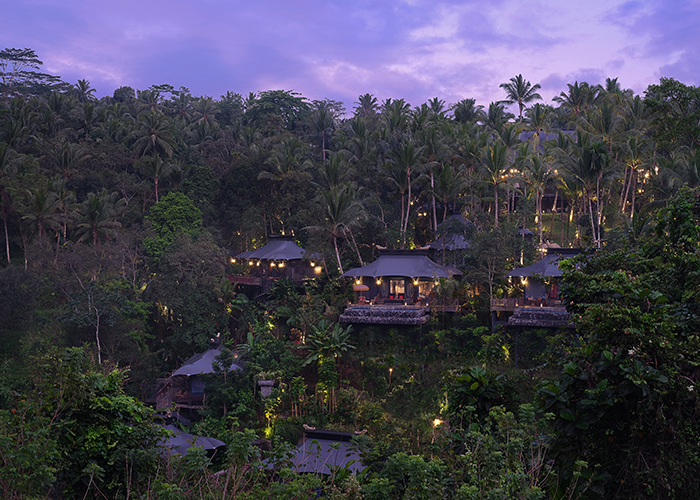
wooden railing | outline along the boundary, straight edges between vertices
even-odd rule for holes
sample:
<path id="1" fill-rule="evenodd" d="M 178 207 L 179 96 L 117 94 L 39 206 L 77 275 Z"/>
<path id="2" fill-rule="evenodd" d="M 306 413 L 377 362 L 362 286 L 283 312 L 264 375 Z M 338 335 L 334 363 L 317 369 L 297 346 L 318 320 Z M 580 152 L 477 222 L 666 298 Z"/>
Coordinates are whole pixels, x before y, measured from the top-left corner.
<path id="1" fill-rule="evenodd" d="M 531 299 L 527 299 L 523 297 L 519 297 L 515 298 L 491 298 L 491 311 L 507 311 L 511 312 L 520 307 L 534 307 L 565 308 L 562 304 L 561 300 L 545 298 Z"/>

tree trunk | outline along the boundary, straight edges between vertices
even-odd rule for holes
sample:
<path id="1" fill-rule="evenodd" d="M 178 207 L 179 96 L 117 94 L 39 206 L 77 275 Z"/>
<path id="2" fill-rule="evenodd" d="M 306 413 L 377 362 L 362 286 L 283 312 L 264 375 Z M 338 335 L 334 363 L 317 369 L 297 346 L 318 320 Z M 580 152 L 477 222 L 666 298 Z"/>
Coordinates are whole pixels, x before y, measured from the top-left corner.
<path id="1" fill-rule="evenodd" d="M 499 213 L 498 206 L 498 185 L 494 183 L 494 195 L 495 199 L 494 203 L 495 211 L 495 226 L 497 229 L 498 225 L 498 211 Z"/>
<path id="2" fill-rule="evenodd" d="M 436 234 L 437 232 L 437 225 L 436 204 L 435 195 L 431 193 L 431 199 L 433 215 L 433 230 Z M 431 189 L 434 189 L 434 171 L 431 167 L 430 173 L 431 183 Z M 444 219 L 443 217 L 443 221 L 444 223 Z"/>
<path id="3" fill-rule="evenodd" d="M 11 264 L 10 252 L 9 243 L 9 238 L 7 226 L 7 221 L 6 217 L 3 217 L 4 228 L 5 236 L 5 240 L 6 252 L 7 260 L 8 264 Z"/>
<path id="4" fill-rule="evenodd" d="M 337 238 L 336 234 L 333 234 L 334 247 L 337 259 L 338 267 L 339 271 L 341 275 L 344 274 L 339 253 L 337 242 Z"/>
<path id="5" fill-rule="evenodd" d="M 410 211 L 410 207 L 412 190 L 411 179 L 411 174 L 410 169 L 407 169 L 408 187 L 408 196 L 406 206 L 406 215 L 404 223 L 402 243 L 401 248 L 405 248 L 406 235 L 407 231 L 409 217 Z"/>

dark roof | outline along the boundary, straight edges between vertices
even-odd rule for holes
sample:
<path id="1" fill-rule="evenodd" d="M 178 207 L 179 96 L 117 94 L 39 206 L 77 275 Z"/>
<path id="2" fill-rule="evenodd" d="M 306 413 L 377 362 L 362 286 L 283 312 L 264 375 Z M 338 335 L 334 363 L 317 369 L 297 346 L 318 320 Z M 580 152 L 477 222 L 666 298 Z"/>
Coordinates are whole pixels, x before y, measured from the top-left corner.
<path id="1" fill-rule="evenodd" d="M 196 436 L 182 431 L 174 425 L 164 425 L 163 427 L 171 432 L 171 435 L 161 443 L 162 447 L 166 449 L 168 453 L 175 454 L 186 455 L 191 447 L 201 447 L 205 450 L 213 450 L 217 448 L 225 446 L 225 443 L 217 439 L 203 436 Z"/>
<path id="2" fill-rule="evenodd" d="M 351 269 L 341 276 L 346 277 L 406 277 L 419 278 L 423 277 L 432 278 L 443 278 L 462 274 L 457 269 L 437 264 L 428 258 L 426 250 L 381 250 L 380 255 L 375 262 L 360 268 Z"/>
<path id="3" fill-rule="evenodd" d="M 307 436 L 297 448 L 293 461 L 296 472 L 330 474 L 337 468 L 346 468 L 355 473 L 360 472 L 366 467 L 361 464 L 359 454 L 356 448 L 345 439 L 335 439 L 311 438 L 307 432 Z"/>
<path id="4" fill-rule="evenodd" d="M 515 269 L 507 274 L 507 276 L 516 277 L 529 277 L 535 275 L 554 277 L 561 277 L 562 273 L 558 266 L 558 262 L 563 257 L 559 255 L 546 255 L 543 259 L 532 265 Z"/>
<path id="5" fill-rule="evenodd" d="M 243 252 L 237 255 L 237 258 L 265 260 L 298 260 L 303 258 L 306 252 L 294 242 L 291 236 L 273 236 L 267 244 L 260 248 L 255 250 Z"/>
<path id="6" fill-rule="evenodd" d="M 220 354 L 221 346 L 214 349 L 210 349 L 202 353 L 195 354 L 184 363 L 179 369 L 174 372 L 172 376 L 180 376 L 178 375 L 189 376 L 207 373 L 213 373 L 212 363 L 214 362 L 214 357 Z M 242 369 L 242 366 L 238 362 L 233 362 L 230 369 L 233 371 Z"/>

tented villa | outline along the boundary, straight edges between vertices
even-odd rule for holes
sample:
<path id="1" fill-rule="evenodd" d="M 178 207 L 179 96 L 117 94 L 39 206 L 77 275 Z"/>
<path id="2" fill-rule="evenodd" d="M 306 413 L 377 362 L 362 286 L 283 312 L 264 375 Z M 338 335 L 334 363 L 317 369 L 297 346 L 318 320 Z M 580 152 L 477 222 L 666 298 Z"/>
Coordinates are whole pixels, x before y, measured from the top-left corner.
<path id="1" fill-rule="evenodd" d="M 356 304 L 349 305 L 340 317 L 341 321 L 349 323 L 398 324 L 415 325 L 425 323 L 431 308 L 439 307 L 445 311 L 457 312 L 459 306 L 456 301 L 437 302 L 434 290 L 440 279 L 462 274 L 457 269 L 437 264 L 428 258 L 428 250 L 393 250 L 381 249 L 379 258 L 369 265 L 347 271 L 343 276 L 354 279 L 354 289 L 358 291 L 358 300 Z"/>
<path id="2" fill-rule="evenodd" d="M 246 285 L 258 288 L 260 293 L 265 293 L 270 290 L 273 281 L 283 278 L 288 278 L 296 285 L 300 285 L 304 280 L 314 278 L 322 272 L 322 268 L 313 255 L 309 255 L 306 251 L 295 243 L 292 236 L 270 236 L 267 244 L 258 249 L 240 253 L 231 259 L 233 263 L 237 261 L 248 264 L 251 270 L 250 275 L 240 276 L 229 276 L 230 280 L 241 285 Z"/>

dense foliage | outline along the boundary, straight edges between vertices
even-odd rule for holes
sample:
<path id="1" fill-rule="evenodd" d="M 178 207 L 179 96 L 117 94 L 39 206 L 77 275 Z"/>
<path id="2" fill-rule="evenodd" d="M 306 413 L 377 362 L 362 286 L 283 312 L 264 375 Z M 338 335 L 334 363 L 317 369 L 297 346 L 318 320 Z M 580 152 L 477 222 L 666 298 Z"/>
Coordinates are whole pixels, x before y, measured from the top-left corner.
<path id="1" fill-rule="evenodd" d="M 335 498 L 698 498 L 697 431 L 699 230 L 698 89 L 664 77 L 639 97 L 610 78 L 601 86 L 575 81 L 548 106 L 522 74 L 501 85 L 506 98 L 485 108 L 470 98 L 448 105 L 437 97 L 412 108 L 405 100 L 361 95 L 351 112 L 333 100 L 311 101 L 297 92 L 277 90 L 203 98 L 166 84 L 138 91 L 125 86 L 98 100 L 86 79 L 73 85 L 38 71 L 42 63 L 32 49 L 0 50 L 0 207 L 2 254 L 0 277 L 0 483 L 3 498 L 306 498 L 323 495 Z M 438 280 L 434 304 L 461 304 L 461 314 L 434 314 L 424 327 L 346 326 L 337 318 L 354 293 L 340 273 L 376 259 L 377 247 L 416 248 L 441 238 L 465 238 L 469 246 L 455 250 L 445 245 L 433 258 L 463 271 L 463 278 Z M 562 293 L 578 327 L 575 334 L 547 331 L 491 332 L 488 299 L 521 295 L 522 285 L 505 280 L 507 270 L 534 261 L 538 244 L 588 247 L 588 253 L 569 262 Z M 226 346 L 206 382 L 206 407 L 190 413 L 195 431 L 227 442 L 226 456 L 207 456 L 201 449 L 179 458 L 161 454 L 162 434 L 144 403 L 173 369 L 215 340 Z M 315 255 L 321 274 L 302 288 L 281 279 L 262 297 L 228 279 L 251 271 L 232 256 L 261 246 L 270 234 L 286 234 Z M 289 446 L 297 443 L 303 425 L 361 432 L 355 441 L 368 470 L 357 478 L 342 468 L 329 476 L 295 474 L 290 468 Z M 257 381 L 275 379 L 272 397 L 261 398 Z M 246 368 L 232 373 L 224 368 L 238 358 Z M 518 105 L 518 119 L 504 105 Z"/>

